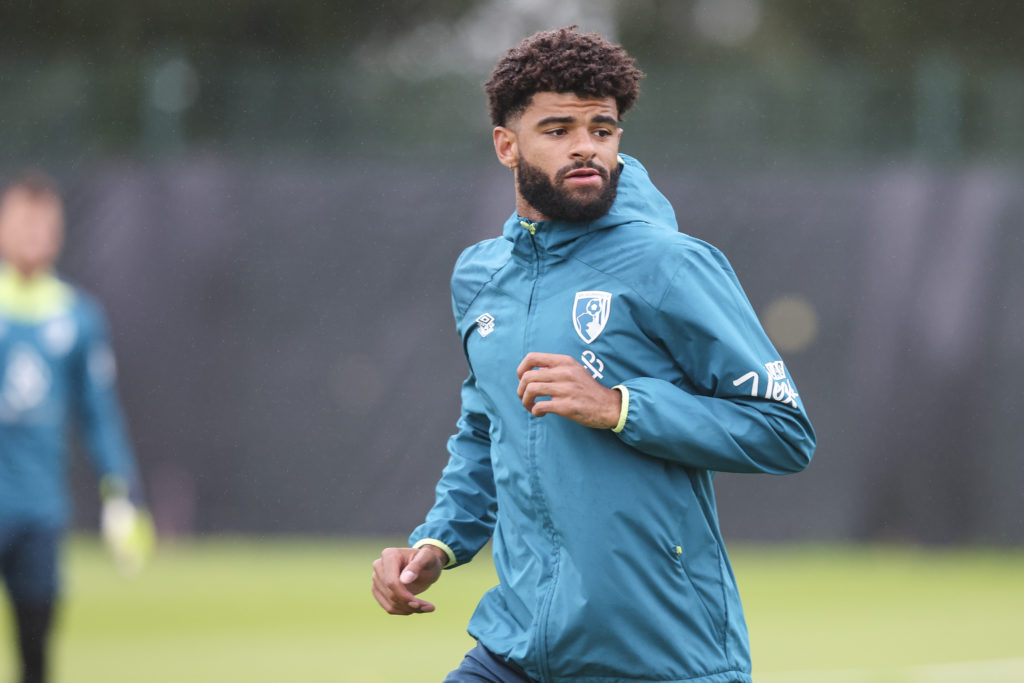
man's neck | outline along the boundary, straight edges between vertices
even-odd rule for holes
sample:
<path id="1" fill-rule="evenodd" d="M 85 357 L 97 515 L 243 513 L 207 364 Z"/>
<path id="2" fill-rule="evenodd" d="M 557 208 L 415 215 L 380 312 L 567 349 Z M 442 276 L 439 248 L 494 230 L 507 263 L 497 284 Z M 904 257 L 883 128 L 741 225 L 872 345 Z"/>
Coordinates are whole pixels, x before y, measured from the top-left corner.
<path id="1" fill-rule="evenodd" d="M 15 278 L 25 283 L 29 283 L 46 277 L 51 274 L 51 270 L 47 269 L 32 267 L 22 267 L 5 262 L 0 267 L 11 277 Z"/>
<path id="2" fill-rule="evenodd" d="M 516 212 L 519 217 L 534 222 L 541 222 L 550 220 L 531 205 L 517 192 L 516 203 Z"/>

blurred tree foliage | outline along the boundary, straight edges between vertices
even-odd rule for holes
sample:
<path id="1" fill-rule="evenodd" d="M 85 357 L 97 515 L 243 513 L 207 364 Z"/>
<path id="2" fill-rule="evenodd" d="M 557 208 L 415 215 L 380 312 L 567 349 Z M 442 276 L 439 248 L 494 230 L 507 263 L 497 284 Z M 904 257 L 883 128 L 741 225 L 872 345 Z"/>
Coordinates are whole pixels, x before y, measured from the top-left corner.
<path id="1" fill-rule="evenodd" d="M 4 30 L 3 52 L 6 56 L 73 55 L 97 58 L 132 58 L 169 44 L 195 55 L 274 60 L 284 58 L 313 59 L 347 52 L 366 42 L 393 37 L 424 21 L 451 21 L 471 10 L 483 0 L 385 0 L 381 2 L 281 2 L 277 0 L 64 0 L 41 1 L 5 0 L 0 4 L 0 25 Z M 843 59 L 863 59 L 891 69 L 911 65 L 919 54 L 941 51 L 962 59 L 1024 62 L 1019 30 L 1024 23 L 1024 3 L 1007 0 L 765 0 L 760 4 L 761 26 L 750 41 L 728 53 L 735 55 L 766 52 Z M 620 27 L 619 38 L 646 64 L 703 56 L 720 57 L 723 49 L 693 32 L 692 10 L 696 0 L 624 0 L 615 4 Z"/>
<path id="2" fill-rule="evenodd" d="M 3 51 L 9 56 L 61 55 L 66 54 L 124 58 L 148 54 L 156 47 L 173 46 L 197 55 L 274 59 L 342 54 L 358 44 L 417 25 L 427 13 L 433 21 L 458 17 L 472 5 L 474 0 L 433 0 L 428 4 L 411 0 L 388 0 L 384 2 L 282 2 L 275 0 L 54 0 L 50 2 L 7 0 L 0 1 L 0 24 L 4 32 Z"/>
<path id="3" fill-rule="evenodd" d="M 956 0 L 833 0 L 829 2 L 815 2 L 811 0 L 777 0 L 772 6 L 777 18 L 799 28 L 800 37 L 813 51 L 828 55 L 854 55 L 889 65 L 907 65 L 917 54 L 931 52 L 949 52 L 960 58 L 1021 61 L 1023 56 L 1020 28 L 1024 22 L 1024 3 L 1001 0 L 964 2 Z"/>
<path id="4" fill-rule="evenodd" d="M 449 153 L 467 140 L 466 129 L 485 135 L 480 82 L 511 34 L 500 29 L 551 26 L 552 14 L 535 0 L 411 0 L 286 2 L 267 0 L 0 0 L 0 121 L 0 145 L 9 157 L 133 151 L 164 155 L 195 145 L 267 150 L 282 146 L 316 151 L 405 150 L 426 140 Z M 637 112 L 636 124 L 657 112 L 685 123 L 687 154 L 762 147 L 773 157 L 779 149 L 854 151 L 928 150 L 944 157 L 977 152 L 1016 157 L 1024 153 L 1024 139 L 1019 122 L 1024 113 L 1024 48 L 1018 34 L 1024 22 L 1024 3 L 997 0 L 578 0 L 557 16 L 576 18 L 586 26 L 589 7 L 652 75 L 644 90 L 659 106 Z M 749 31 L 736 41 L 715 39 L 699 16 L 747 20 Z M 417 133 L 429 124 L 430 136 Z"/>
<path id="5" fill-rule="evenodd" d="M 1024 3 L 1001 0 L 962 1 L 951 0 L 764 0 L 760 5 L 761 27 L 739 50 L 730 48 L 727 52 L 736 55 L 824 59 L 832 61 L 853 60 L 889 70 L 911 68 L 922 54 L 943 53 L 962 61 L 1007 62 L 1017 64 L 1024 62 L 1020 28 L 1024 23 Z M 725 49 L 715 45 L 692 30 L 693 1 L 663 0 L 637 0 L 619 5 L 620 40 L 645 63 L 662 63 L 701 56 L 721 58 Z"/>

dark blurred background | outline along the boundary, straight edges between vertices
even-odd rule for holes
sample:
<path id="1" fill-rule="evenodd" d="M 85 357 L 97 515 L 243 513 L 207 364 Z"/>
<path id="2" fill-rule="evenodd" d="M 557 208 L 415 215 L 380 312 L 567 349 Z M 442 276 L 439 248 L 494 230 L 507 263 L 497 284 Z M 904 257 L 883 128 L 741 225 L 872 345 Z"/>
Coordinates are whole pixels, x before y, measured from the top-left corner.
<path id="1" fill-rule="evenodd" d="M 623 151 L 639 157 L 676 208 L 682 230 L 712 242 L 728 254 L 765 326 L 786 358 L 818 430 L 820 445 L 812 468 L 797 477 L 720 476 L 716 481 L 727 538 L 1012 543 L 1024 542 L 1024 388 L 1024 167 L 1024 3 L 940 0 L 562 0 L 329 3 L 64 0 L 0 4 L 0 173 L 42 167 L 61 181 L 69 208 L 69 241 L 62 270 L 104 300 L 114 328 L 125 404 L 157 523 L 165 535 L 217 532 L 361 534 L 406 532 L 429 507 L 458 409 L 458 388 L 466 370 L 451 318 L 447 281 L 457 254 L 472 242 L 496 235 L 513 205 L 512 180 L 493 158 L 482 83 L 500 53 L 534 30 L 576 23 L 623 43 L 648 73 L 638 108 L 626 118 Z M 79 457 L 74 471 L 79 526 L 95 524 L 95 481 Z"/>

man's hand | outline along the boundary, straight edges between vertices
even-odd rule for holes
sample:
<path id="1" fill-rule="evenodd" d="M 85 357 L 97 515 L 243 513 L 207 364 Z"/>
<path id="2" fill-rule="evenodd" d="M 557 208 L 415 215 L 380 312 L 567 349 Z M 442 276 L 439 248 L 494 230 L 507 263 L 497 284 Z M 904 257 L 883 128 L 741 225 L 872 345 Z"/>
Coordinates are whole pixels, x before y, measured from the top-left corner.
<path id="1" fill-rule="evenodd" d="M 442 549 L 430 545 L 425 545 L 418 549 L 408 548 L 388 548 L 382 551 L 381 557 L 374 561 L 372 593 L 380 605 L 390 614 L 403 615 L 432 612 L 436 609 L 433 604 L 414 597 L 437 581 L 448 558 Z"/>
<path id="2" fill-rule="evenodd" d="M 108 496 L 103 501 L 101 515 L 101 529 L 103 538 L 119 570 L 126 575 L 136 575 L 149 560 L 153 552 L 156 538 L 152 519 L 147 511 L 132 504 L 126 496 Z"/>
<path id="3" fill-rule="evenodd" d="M 619 391 L 606 388 L 595 380 L 587 370 L 571 356 L 532 352 L 526 355 L 516 370 L 520 382 L 517 393 L 526 409 L 538 417 L 551 413 L 563 416 L 584 426 L 601 429 L 612 429 L 618 424 L 621 407 L 621 395 Z M 541 397 L 551 397 L 547 400 L 536 400 Z"/>

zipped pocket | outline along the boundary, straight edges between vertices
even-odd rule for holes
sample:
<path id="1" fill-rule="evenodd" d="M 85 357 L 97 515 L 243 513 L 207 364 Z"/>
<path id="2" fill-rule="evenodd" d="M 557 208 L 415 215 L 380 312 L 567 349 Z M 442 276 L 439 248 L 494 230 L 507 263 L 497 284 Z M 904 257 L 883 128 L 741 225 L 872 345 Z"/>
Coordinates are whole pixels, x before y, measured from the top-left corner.
<path id="1" fill-rule="evenodd" d="M 724 585 L 722 577 L 718 578 L 717 590 L 722 592 L 723 605 L 719 606 L 709 599 L 696 583 L 687 565 L 687 560 L 684 548 L 680 545 L 671 545 L 668 550 L 678 568 L 693 597 L 700 605 L 709 621 L 717 639 L 724 651 L 727 622 L 727 618 L 724 609 Z"/>

